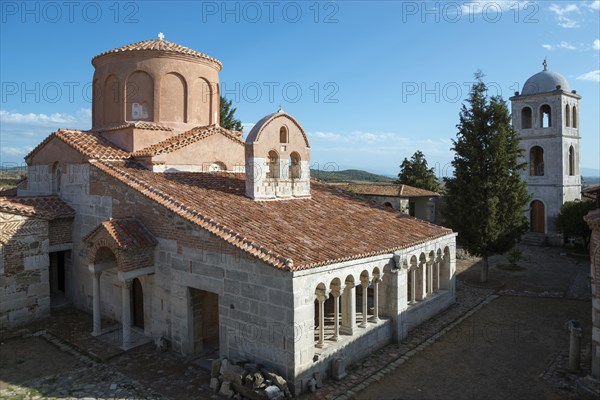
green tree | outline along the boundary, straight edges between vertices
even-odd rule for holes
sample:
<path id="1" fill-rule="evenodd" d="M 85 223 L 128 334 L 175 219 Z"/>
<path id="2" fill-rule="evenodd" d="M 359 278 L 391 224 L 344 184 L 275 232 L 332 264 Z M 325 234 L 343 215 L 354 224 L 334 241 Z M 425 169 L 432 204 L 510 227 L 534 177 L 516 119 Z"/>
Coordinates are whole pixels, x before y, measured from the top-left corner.
<path id="1" fill-rule="evenodd" d="M 240 120 L 235 117 L 236 108 L 232 107 L 232 100 L 228 100 L 224 97 L 220 95 L 220 126 L 226 129 L 234 131 L 242 131 L 242 124 Z"/>
<path id="2" fill-rule="evenodd" d="M 526 232 L 528 224 L 524 211 L 529 200 L 525 182 L 521 180 L 519 173 L 526 165 L 517 161 L 523 153 L 519 146 L 519 138 L 511 124 L 511 118 L 506 104 L 500 96 L 488 98 L 486 84 L 482 81 L 483 75 L 480 71 L 475 74 L 476 81 L 470 92 L 468 101 L 469 107 L 463 104 L 460 114 L 457 137 L 453 142 L 454 158 L 452 162 L 454 169 L 454 175 L 446 180 L 446 205 L 444 212 L 448 225 L 459 234 L 458 240 L 470 253 L 482 257 L 484 261 L 481 272 L 481 282 L 486 282 L 489 268 L 489 257 L 495 254 L 501 254 L 510 249 L 522 234 Z"/>
<path id="3" fill-rule="evenodd" d="M 566 236 L 575 237 L 580 237 L 583 241 L 585 250 L 587 251 L 589 245 L 591 234 L 591 230 L 583 218 L 591 210 L 595 209 L 596 205 L 594 201 L 577 201 L 570 201 L 563 204 L 555 222 L 558 231 L 562 233 Z"/>
<path id="4" fill-rule="evenodd" d="M 435 175 L 434 168 L 428 168 L 428 165 L 424 155 L 420 150 L 417 150 L 409 160 L 405 158 L 400 167 L 401 169 L 396 182 L 398 184 L 404 184 L 415 187 L 436 192 L 440 192 L 442 188 Z"/>

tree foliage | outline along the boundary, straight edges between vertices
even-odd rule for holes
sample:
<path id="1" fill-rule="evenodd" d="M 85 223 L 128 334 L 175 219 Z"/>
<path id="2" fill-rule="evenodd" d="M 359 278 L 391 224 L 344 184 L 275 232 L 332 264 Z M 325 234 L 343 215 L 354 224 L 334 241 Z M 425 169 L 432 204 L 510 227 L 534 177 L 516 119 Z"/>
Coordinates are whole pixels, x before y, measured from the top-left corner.
<path id="1" fill-rule="evenodd" d="M 587 251 L 591 235 L 591 230 L 583 218 L 591 210 L 595 209 L 596 205 L 595 201 L 570 201 L 563 204 L 555 222 L 558 231 L 569 237 L 580 237 L 583 241 L 585 250 Z"/>
<path id="2" fill-rule="evenodd" d="M 528 224 L 524 211 L 529 200 L 525 182 L 520 179 L 519 171 L 525 168 L 525 164 L 518 162 L 523 150 L 519 146 L 519 137 L 511 125 L 510 114 L 506 104 L 500 96 L 488 98 L 486 85 L 482 80 L 483 74 L 479 72 L 475 74 L 476 82 L 473 86 L 467 100 L 469 107 L 463 104 L 459 119 L 457 138 L 453 142 L 454 158 L 452 162 L 454 169 L 454 176 L 446 179 L 446 205 L 444 212 L 448 225 L 459 234 L 458 240 L 472 254 L 483 257 L 484 261 L 481 273 L 481 282 L 487 282 L 488 258 L 495 254 L 501 254 L 510 249 L 522 234 L 526 232 Z"/>
<path id="3" fill-rule="evenodd" d="M 232 106 L 232 100 L 228 100 L 224 97 L 220 95 L 220 126 L 226 129 L 236 131 L 242 131 L 242 122 L 235 117 L 236 108 Z"/>
<path id="4" fill-rule="evenodd" d="M 424 154 L 418 149 L 409 160 L 405 158 L 400 167 L 401 169 L 396 183 L 400 184 L 404 184 L 415 187 L 436 192 L 440 192 L 442 188 L 435 175 L 434 168 L 429 168 Z"/>

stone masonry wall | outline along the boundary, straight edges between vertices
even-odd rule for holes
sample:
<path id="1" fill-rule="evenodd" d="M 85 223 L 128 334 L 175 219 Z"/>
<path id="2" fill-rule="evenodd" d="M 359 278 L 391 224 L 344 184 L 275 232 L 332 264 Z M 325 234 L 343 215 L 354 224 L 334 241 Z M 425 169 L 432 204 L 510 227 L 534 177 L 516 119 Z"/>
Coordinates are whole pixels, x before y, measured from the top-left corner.
<path id="1" fill-rule="evenodd" d="M 0 213 L 0 330 L 24 325 L 36 319 L 48 317 L 50 310 L 50 293 L 48 271 L 49 262 L 48 253 L 48 221 L 40 219 L 7 213 Z"/>

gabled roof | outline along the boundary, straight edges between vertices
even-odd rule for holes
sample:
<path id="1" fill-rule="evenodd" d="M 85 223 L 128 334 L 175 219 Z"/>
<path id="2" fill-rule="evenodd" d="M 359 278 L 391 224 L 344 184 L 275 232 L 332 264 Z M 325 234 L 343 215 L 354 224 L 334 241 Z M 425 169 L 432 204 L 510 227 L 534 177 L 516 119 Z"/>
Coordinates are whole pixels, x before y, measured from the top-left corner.
<path id="1" fill-rule="evenodd" d="M 435 192 L 406 185 L 380 184 L 361 184 L 350 183 L 342 185 L 335 185 L 338 187 L 356 194 L 376 196 L 399 197 L 439 197 L 439 194 Z"/>
<path id="2" fill-rule="evenodd" d="M 112 143 L 100 135 L 93 132 L 67 129 L 60 129 L 51 134 L 28 154 L 24 159 L 29 159 L 41 149 L 50 141 L 55 138 L 61 140 L 85 156 L 92 159 L 117 160 L 129 158 L 130 154 Z"/>
<path id="3" fill-rule="evenodd" d="M 146 40 L 126 45 L 103 52 L 92 58 L 92 62 L 101 57 L 108 54 L 142 51 L 147 51 L 168 53 L 188 56 L 211 61 L 217 64 L 220 70 L 222 67 L 222 63 L 216 59 L 197 51 L 169 41 L 162 39 L 155 39 L 153 40 Z"/>
<path id="4" fill-rule="evenodd" d="M 136 162 L 111 162 L 92 160 L 91 165 L 120 181 L 157 203 L 242 250 L 277 268 L 288 270 L 299 270 L 387 253 L 451 234 L 451 230 L 371 204 L 333 187 L 316 183 L 311 183 L 311 199 L 300 199 L 284 201 L 257 202 L 245 196 L 245 180 L 243 174 L 221 173 L 154 173 L 145 169 Z"/>
<path id="5" fill-rule="evenodd" d="M 133 157 L 144 156 L 155 156 L 166 153 L 169 153 L 187 146 L 191 144 L 206 138 L 215 134 L 220 134 L 232 141 L 241 145 L 244 143 L 235 135 L 235 132 L 213 125 L 212 126 L 198 127 L 172 137 L 166 139 L 158 143 L 137 151 L 131 154 Z"/>
<path id="6" fill-rule="evenodd" d="M 310 147 L 308 139 L 306 134 L 304 130 L 297 120 L 287 113 L 281 110 L 277 111 L 277 112 L 267 115 L 258 121 L 253 127 L 249 133 L 246 139 L 246 143 L 253 143 L 258 141 L 262 132 L 266 125 L 272 121 L 277 118 L 287 118 L 299 128 L 303 136 L 306 146 L 306 147 Z"/>
<path id="7" fill-rule="evenodd" d="M 65 217 L 70 217 L 75 215 L 75 211 L 69 206 L 58 196 L 22 196 L 20 197 L 0 197 L 0 211 L 22 215 L 38 217 L 46 219 L 51 219 Z"/>
<path id="8" fill-rule="evenodd" d="M 142 223 L 135 217 L 110 219 L 101 223 L 81 240 L 85 242 L 96 235 L 101 230 L 105 230 L 114 241 L 118 248 L 125 250 L 154 247 L 157 243 L 156 239 L 152 236 Z"/>

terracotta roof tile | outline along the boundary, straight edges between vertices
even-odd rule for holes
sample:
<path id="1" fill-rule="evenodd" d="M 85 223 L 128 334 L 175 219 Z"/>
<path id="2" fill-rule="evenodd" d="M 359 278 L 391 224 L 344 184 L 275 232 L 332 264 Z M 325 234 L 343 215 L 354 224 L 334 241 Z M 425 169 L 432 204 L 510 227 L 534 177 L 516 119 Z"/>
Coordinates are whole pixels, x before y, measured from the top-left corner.
<path id="1" fill-rule="evenodd" d="M 184 147 L 218 133 L 235 142 L 243 146 L 243 142 L 236 136 L 236 132 L 232 131 L 213 125 L 213 126 L 198 127 L 172 137 L 166 139 L 158 143 L 132 153 L 132 157 L 145 156 L 156 156 L 164 153 L 168 153 Z"/>
<path id="2" fill-rule="evenodd" d="M 134 217 L 130 217 L 128 218 L 110 219 L 102 223 L 82 239 L 86 241 L 91 237 L 100 229 L 104 229 L 115 241 L 119 247 L 126 250 L 136 248 L 146 248 L 155 246 L 158 242 L 138 219 Z"/>
<path id="3" fill-rule="evenodd" d="M 28 154 L 25 158 L 26 160 L 34 155 L 52 139 L 56 137 L 87 157 L 92 159 L 115 160 L 128 159 L 130 154 L 112 143 L 98 134 L 87 131 L 74 130 L 68 129 L 60 129 L 50 135 Z"/>
<path id="4" fill-rule="evenodd" d="M 174 130 L 170 127 L 158 124 L 153 122 L 143 121 L 135 121 L 131 122 L 109 125 L 104 127 L 91 130 L 90 132 L 103 132 L 122 129 L 129 128 L 133 128 L 145 130 L 173 131 Z"/>
<path id="5" fill-rule="evenodd" d="M 220 70 L 222 67 L 222 63 L 216 59 L 192 49 L 180 45 L 169 41 L 158 39 L 146 40 L 126 45 L 103 52 L 92 58 L 92 62 L 98 58 L 108 54 L 129 52 L 138 51 L 148 51 L 163 52 L 189 56 L 196 58 L 204 59 L 216 63 Z"/>
<path id="6" fill-rule="evenodd" d="M 440 195 L 438 193 L 410 186 L 406 185 L 380 184 L 356 184 L 351 183 L 347 184 L 340 184 L 334 185 L 340 188 L 356 194 L 365 195 L 396 197 L 436 197 Z"/>
<path id="7" fill-rule="evenodd" d="M 22 196 L 20 197 L 0 197 L 0 211 L 44 218 L 49 219 L 74 216 L 76 212 L 69 206 L 58 196 Z"/>
<path id="8" fill-rule="evenodd" d="M 451 230 L 441 227 L 367 203 L 334 187 L 316 183 L 311 184 L 311 199 L 281 201 L 257 202 L 245 196 L 244 174 L 218 173 L 154 173 L 145 169 L 136 162 L 109 162 L 94 160 L 92 165 L 140 192 L 149 198 L 239 248 L 278 268 L 292 270 L 298 270 L 390 252 L 422 243 L 435 238 L 451 234 Z"/>

